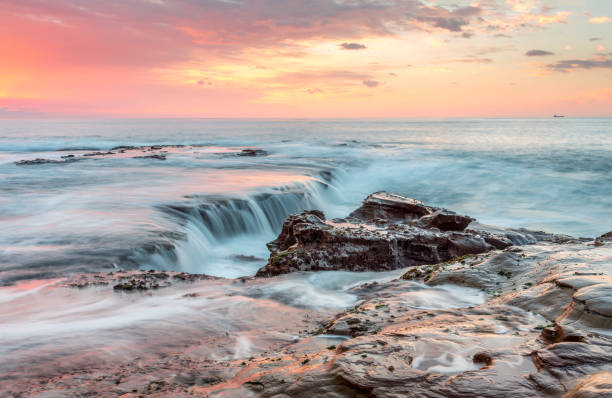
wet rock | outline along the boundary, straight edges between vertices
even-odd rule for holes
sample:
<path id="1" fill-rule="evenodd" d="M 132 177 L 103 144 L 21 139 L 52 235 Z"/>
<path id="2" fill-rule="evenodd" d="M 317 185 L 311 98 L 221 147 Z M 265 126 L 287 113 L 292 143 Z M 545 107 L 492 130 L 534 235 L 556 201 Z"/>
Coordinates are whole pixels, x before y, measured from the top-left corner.
<path id="1" fill-rule="evenodd" d="M 244 149 L 240 152 L 236 155 L 238 156 L 249 157 L 263 156 L 267 156 L 268 152 L 262 149 L 248 148 L 249 149 Z"/>
<path id="2" fill-rule="evenodd" d="M 162 160 L 166 160 L 166 155 L 160 154 L 156 154 L 154 155 L 136 156 L 132 157 L 135 159 L 153 159 Z"/>
<path id="3" fill-rule="evenodd" d="M 59 160 L 39 158 L 34 159 L 30 160 L 22 160 L 15 162 L 16 165 L 23 166 L 31 165 L 54 164 L 62 164 L 71 163 L 79 160 L 81 159 L 77 158 L 72 157 L 70 158 L 64 158 L 63 160 Z"/>
<path id="4" fill-rule="evenodd" d="M 545 348 L 538 350 L 534 353 L 534 361 L 538 364 L 540 368 L 565 372 L 569 371 L 571 367 L 578 367 L 586 365 L 597 366 L 603 366 L 612 364 L 612 352 L 608 349 L 599 346 L 577 342 L 562 342 L 550 345 Z"/>
<path id="5" fill-rule="evenodd" d="M 369 271 L 391 270 L 413 265 L 434 264 L 468 254 L 483 253 L 494 248 L 479 237 L 460 232 L 442 233 L 416 227 L 395 225 L 384 229 L 346 228 L 330 223 L 323 222 L 317 215 L 310 213 L 303 213 L 291 217 L 287 220 L 279 237 L 268 245 L 271 253 L 268 264 L 258 271 L 257 276 L 269 276 L 298 271 L 334 270 Z"/>
<path id="6" fill-rule="evenodd" d="M 81 156 L 89 157 L 100 156 L 114 155 L 115 153 L 111 151 L 104 152 L 96 151 L 97 152 L 86 153 Z"/>
<path id="7" fill-rule="evenodd" d="M 444 210 L 438 210 L 431 214 L 423 217 L 419 220 L 425 223 L 426 227 L 431 228 L 437 228 L 443 231 L 463 231 L 474 219 L 470 217 L 460 215 Z"/>
<path id="8" fill-rule="evenodd" d="M 193 282 L 198 280 L 213 279 L 215 278 L 201 274 L 191 274 L 183 272 L 177 272 L 149 270 L 150 271 L 121 271 L 93 274 L 85 274 L 73 278 L 66 283 L 66 287 L 77 288 L 83 288 L 112 285 L 115 291 L 123 291 L 127 292 L 134 291 L 142 291 L 151 290 L 171 286 L 174 281 L 183 282 Z"/>
<path id="9" fill-rule="evenodd" d="M 376 219 L 393 220 L 409 220 L 416 219 L 432 213 L 430 208 L 426 206 L 420 201 L 395 194 L 387 192 L 377 192 L 368 196 L 364 201 L 361 207 L 351 213 L 349 217 L 356 218 L 365 221 L 371 221 Z"/>
<path id="10" fill-rule="evenodd" d="M 598 373 L 586 377 L 567 394 L 566 393 L 565 398 L 612 398 L 612 371 L 606 371 Z"/>
<path id="11" fill-rule="evenodd" d="M 311 224 L 311 225 L 324 227 L 325 216 L 323 212 L 316 210 L 312 210 L 296 215 L 290 215 L 284 223 L 281 231 L 277 239 L 268 243 L 267 246 L 270 251 L 274 252 L 278 252 L 286 250 L 290 247 L 298 243 L 298 236 L 304 228 L 303 224 Z"/>
<path id="12" fill-rule="evenodd" d="M 474 353 L 473 358 L 472 357 L 474 363 L 481 363 L 487 365 L 491 365 L 493 361 L 493 359 L 491 355 L 487 352 L 482 351 L 475 354 Z"/>
<path id="13" fill-rule="evenodd" d="M 420 202 L 394 194 L 380 192 L 367 197 L 362 207 L 351 214 L 347 220 L 327 220 L 322 212 L 316 210 L 289 216 L 283 226 L 278 238 L 268 244 L 271 254 L 267 265 L 258 271 L 257 276 L 270 276 L 297 271 L 338 270 L 363 271 L 374 271 L 391 270 L 408 266 L 439 263 L 461 256 L 486 252 L 495 248 L 478 234 L 449 230 L 461 228 L 472 219 L 436 209 L 433 213 Z M 418 219 L 425 211 L 432 217 L 422 222 Z M 403 223 L 412 218 L 414 223 Z M 448 230 L 441 232 L 438 226 Z M 432 222 L 437 228 L 431 227 Z"/>
<path id="14" fill-rule="evenodd" d="M 140 147 L 134 146 L 118 146 L 111 148 L 110 151 L 118 151 L 135 150 L 140 149 Z"/>
<path id="15" fill-rule="evenodd" d="M 579 289 L 574 296 L 574 299 L 582 304 L 587 308 L 585 309 L 607 317 L 612 317 L 612 283 L 601 283 L 599 284 Z"/>

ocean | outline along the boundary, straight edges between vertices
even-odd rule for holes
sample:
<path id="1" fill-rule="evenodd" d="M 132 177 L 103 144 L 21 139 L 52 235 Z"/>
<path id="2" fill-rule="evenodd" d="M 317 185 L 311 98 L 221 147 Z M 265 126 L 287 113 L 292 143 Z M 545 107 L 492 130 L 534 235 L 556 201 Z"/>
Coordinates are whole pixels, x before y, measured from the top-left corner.
<path id="1" fill-rule="evenodd" d="M 477 218 L 481 223 L 512 227 L 522 227 L 591 238 L 612 230 L 612 118 L 545 119 L 339 120 L 228 120 L 206 119 L 0 120 L 0 285 L 22 280 L 62 277 L 79 272 L 137 268 L 175 270 L 232 278 L 254 274 L 269 256 L 265 244 L 276 237 L 287 215 L 309 209 L 322 209 L 329 218 L 346 216 L 370 193 L 381 190 L 392 191 Z M 48 160 L 37 164 L 15 164 L 36 158 Z"/>

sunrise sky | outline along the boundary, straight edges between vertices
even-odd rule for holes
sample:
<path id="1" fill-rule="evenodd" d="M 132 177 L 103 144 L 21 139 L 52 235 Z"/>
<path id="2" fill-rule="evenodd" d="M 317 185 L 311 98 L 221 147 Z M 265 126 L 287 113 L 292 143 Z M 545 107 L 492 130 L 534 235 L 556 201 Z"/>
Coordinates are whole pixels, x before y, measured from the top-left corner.
<path id="1" fill-rule="evenodd" d="M 561 113 L 573 116 L 612 116 L 612 0 L 484 0 L 472 2 L 457 0 L 41 0 L 0 0 L 0 118 L 39 117 L 404 117 L 545 116 Z"/>

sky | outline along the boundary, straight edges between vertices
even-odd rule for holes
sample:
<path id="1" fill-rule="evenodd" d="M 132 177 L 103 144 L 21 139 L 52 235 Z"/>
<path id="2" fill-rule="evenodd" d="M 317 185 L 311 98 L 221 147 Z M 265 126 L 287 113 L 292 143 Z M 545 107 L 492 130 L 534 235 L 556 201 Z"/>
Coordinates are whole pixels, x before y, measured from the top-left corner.
<path id="1" fill-rule="evenodd" d="M 612 0 L 277 0 L 0 0 L 0 118 L 65 117 L 236 117 L 324 118 L 399 117 L 508 117 L 565 115 L 572 116 L 612 116 Z"/>

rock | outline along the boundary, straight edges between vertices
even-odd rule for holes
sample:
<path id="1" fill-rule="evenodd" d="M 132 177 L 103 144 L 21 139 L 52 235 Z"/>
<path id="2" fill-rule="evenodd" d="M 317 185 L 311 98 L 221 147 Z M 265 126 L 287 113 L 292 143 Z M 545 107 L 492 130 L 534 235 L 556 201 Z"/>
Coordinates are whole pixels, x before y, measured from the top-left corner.
<path id="1" fill-rule="evenodd" d="M 606 233 L 601 235 L 599 238 L 599 240 L 604 241 L 612 241 L 612 231 Z"/>
<path id="2" fill-rule="evenodd" d="M 160 154 L 156 154 L 154 155 L 136 156 L 132 158 L 136 159 L 153 159 L 162 160 L 166 160 L 166 155 Z"/>
<path id="3" fill-rule="evenodd" d="M 164 397 L 177 396 L 298 398 L 445 397 L 509 398 L 520 397 L 590 398 L 610 396 L 612 363 L 611 326 L 601 322 L 596 326 L 587 318 L 609 319 L 593 311 L 601 305 L 600 299 L 609 295 L 611 251 L 597 248 L 586 242 L 563 243 L 538 240 L 534 245 L 455 258 L 445 263 L 412 267 L 406 277 L 389 281 L 379 280 L 352 287 L 341 293 L 355 295 L 356 305 L 340 313 L 309 311 L 292 322 L 283 315 L 290 302 L 268 295 L 272 317 L 280 319 L 278 323 L 268 320 L 246 336 L 252 339 L 263 330 L 286 335 L 288 326 L 294 339 L 267 343 L 261 339 L 249 359 L 233 356 L 234 330 L 226 332 L 227 339 L 193 337 L 195 345 L 176 345 L 175 324 L 160 330 L 160 346 L 170 348 L 162 358 L 145 356 L 122 364 L 93 361 L 91 370 L 61 368 L 58 376 L 20 380 L 14 392 L 28 396 L 45 396 L 59 392 L 58 396 L 79 396 L 94 391 L 101 396 L 126 394 Z M 420 225 L 386 222 L 351 224 L 344 220 L 326 220 L 321 212 L 313 211 L 290 217 L 280 237 L 269 245 L 278 255 L 290 257 L 299 250 L 321 253 L 330 245 L 345 248 L 356 244 L 358 237 L 367 242 L 385 242 L 382 236 L 387 235 L 401 243 L 399 236 L 415 231 L 441 236 L 483 236 L 473 227 L 463 232 L 443 232 Z M 154 282 L 182 283 L 205 276 L 159 271 L 124 271 L 97 275 L 82 275 L 75 280 L 83 284 L 114 284 L 140 278 Z M 291 278 L 280 277 L 277 281 L 245 278 L 235 281 L 230 290 L 252 299 L 249 289 L 271 288 Z M 206 308 L 206 300 L 193 292 L 194 285 L 184 283 L 185 291 L 175 285 L 177 299 Z M 219 359 L 203 358 L 213 346 L 229 347 Z M 328 234 L 342 233 L 349 235 L 330 243 Z"/>
<path id="4" fill-rule="evenodd" d="M 468 254 L 482 253 L 494 249 L 480 237 L 461 232 L 445 232 L 414 226 L 393 223 L 380 228 L 367 224 L 357 225 L 327 221 L 321 212 L 313 211 L 291 216 L 287 219 L 278 238 L 268 244 L 271 254 L 267 264 L 257 272 L 256 276 L 270 276 L 297 271 L 339 270 L 362 271 L 374 271 L 391 270 L 408 266 L 427 264 L 435 264 Z"/>
<path id="5" fill-rule="evenodd" d="M 26 165 L 30 165 L 53 164 L 62 164 L 71 163 L 80 160 L 82 160 L 78 158 L 71 157 L 69 158 L 64 158 L 63 160 L 59 160 L 49 159 L 38 158 L 31 160 L 22 160 L 15 162 L 15 164 L 21 166 Z"/>
<path id="6" fill-rule="evenodd" d="M 586 344 L 579 342 L 560 342 L 548 346 L 535 352 L 533 358 L 534 362 L 541 368 L 551 369 L 564 372 L 570 370 L 567 368 L 578 367 L 588 365 L 594 366 L 608 364 L 612 363 L 612 353 L 609 349 L 605 349 L 596 345 Z"/>
<path id="7" fill-rule="evenodd" d="M 612 371 L 604 371 L 586 377 L 568 393 L 565 396 L 565 398 L 612 398 Z"/>
<path id="8" fill-rule="evenodd" d="M 473 362 L 476 363 L 482 363 L 486 365 L 491 365 L 493 361 L 492 356 L 487 352 L 481 351 L 473 355 Z"/>
<path id="9" fill-rule="evenodd" d="M 77 288 L 85 288 L 93 286 L 98 286 L 113 285 L 114 291 L 138 291 L 151 290 L 171 286 L 175 281 L 182 282 L 193 282 L 198 280 L 213 279 L 215 278 L 201 274 L 191 274 L 183 272 L 163 271 L 150 270 L 148 271 L 122 271 L 92 274 L 84 274 L 74 278 L 66 283 L 66 287 Z"/>
<path id="10" fill-rule="evenodd" d="M 365 221 L 371 221 L 376 219 L 395 220 L 408 220 L 417 219 L 431 213 L 431 209 L 418 200 L 407 198 L 397 194 L 386 192 L 377 192 L 367 197 L 360 208 L 351 213 L 349 217 L 356 218 Z"/>
<path id="11" fill-rule="evenodd" d="M 463 231 L 474 219 L 470 217 L 460 215 L 444 210 L 437 210 L 433 213 L 425 216 L 420 219 L 421 222 L 425 223 L 426 227 L 431 228 L 437 228 L 443 231 Z"/>
<path id="12" fill-rule="evenodd" d="M 298 215 L 290 215 L 284 223 L 280 234 L 275 240 L 267 244 L 268 249 L 273 252 L 278 252 L 286 250 L 290 247 L 298 243 L 296 233 L 300 233 L 301 229 L 300 224 L 308 224 L 321 226 L 324 225 L 325 217 L 322 211 L 315 210 L 304 212 Z"/>
<path id="13" fill-rule="evenodd" d="M 83 156 L 87 157 L 102 156 L 112 155 L 115 154 L 114 152 L 110 151 L 105 152 L 95 151 L 97 152 L 86 153 L 81 156 Z"/>
<path id="14" fill-rule="evenodd" d="M 612 283 L 601 283 L 580 289 L 574 295 L 574 300 L 584 304 L 587 310 L 594 312 L 607 317 L 612 317 Z"/>
<path id="15" fill-rule="evenodd" d="M 264 150 L 260 149 L 248 148 L 249 149 L 244 149 L 236 155 L 238 156 L 249 157 L 263 156 L 267 156 L 268 152 Z"/>
<path id="16" fill-rule="evenodd" d="M 289 216 L 286 220 L 278 237 L 267 245 L 271 253 L 267 264 L 257 272 L 257 276 L 270 276 L 297 271 L 341 270 L 360 271 L 381 271 L 413 266 L 438 264 L 467 255 L 484 253 L 496 249 L 507 249 L 511 246 L 544 242 L 568 244 L 577 241 L 571 237 L 521 229 L 511 230 L 477 224 L 473 218 L 457 214 L 448 210 L 427 206 L 420 201 L 389 192 L 376 192 L 365 199 L 362 205 L 345 219 L 327 220 L 322 212 L 315 210 Z M 497 274 L 509 279 L 512 272 L 502 268 L 492 270 Z M 421 274 L 415 271 L 413 277 Z M 498 278 L 492 282 L 499 284 Z M 520 252 L 519 248 L 510 251 Z"/>

